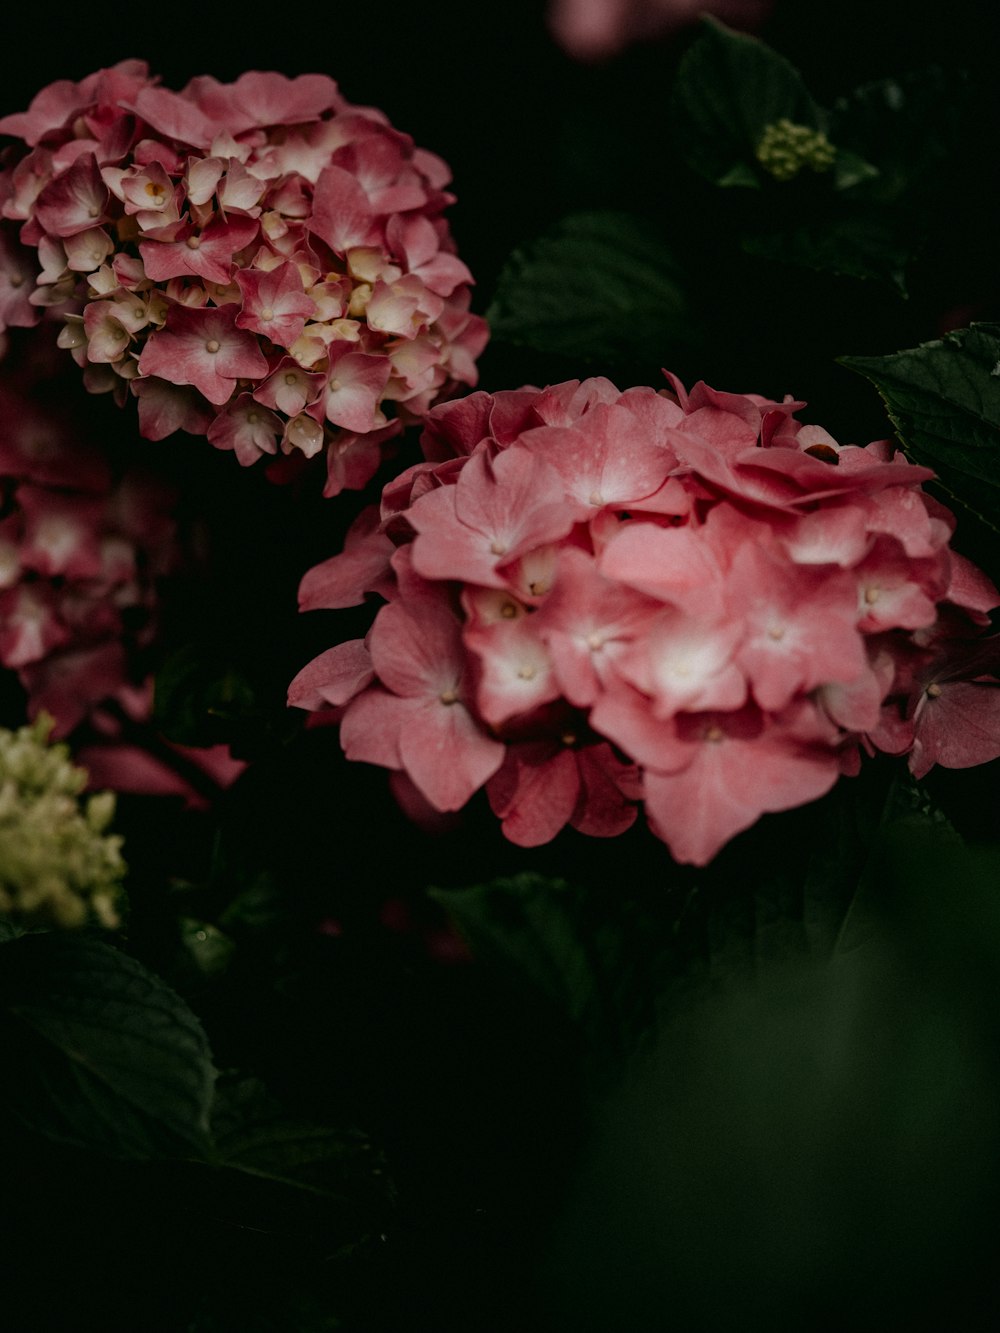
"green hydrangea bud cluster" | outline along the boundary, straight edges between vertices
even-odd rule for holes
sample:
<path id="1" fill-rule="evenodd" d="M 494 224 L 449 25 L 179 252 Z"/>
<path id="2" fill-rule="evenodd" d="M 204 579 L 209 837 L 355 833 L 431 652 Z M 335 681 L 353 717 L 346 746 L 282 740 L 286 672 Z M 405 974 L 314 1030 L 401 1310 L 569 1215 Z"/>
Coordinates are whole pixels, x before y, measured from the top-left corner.
<path id="1" fill-rule="evenodd" d="M 755 152 L 758 162 L 771 176 L 780 181 L 792 180 L 805 166 L 818 173 L 828 171 L 835 161 L 836 151 L 822 132 L 805 125 L 796 124 L 785 117 L 767 126 Z"/>
<path id="2" fill-rule="evenodd" d="M 0 728 L 0 914 L 27 925 L 44 924 L 73 928 L 92 921 L 111 928 L 119 923 L 116 908 L 126 867 L 121 854 L 122 837 L 105 832 L 114 816 L 115 795 L 107 791 L 80 798 L 88 773 L 70 762 L 68 746 L 48 743 L 54 720 L 43 714 L 34 724 L 15 731 Z"/>

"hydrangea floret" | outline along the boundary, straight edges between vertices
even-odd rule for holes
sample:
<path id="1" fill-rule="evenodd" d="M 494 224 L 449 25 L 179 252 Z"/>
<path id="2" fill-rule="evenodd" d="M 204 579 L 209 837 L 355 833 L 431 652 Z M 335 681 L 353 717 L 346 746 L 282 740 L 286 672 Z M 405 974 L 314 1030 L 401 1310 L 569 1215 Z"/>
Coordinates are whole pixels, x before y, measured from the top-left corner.
<path id="1" fill-rule="evenodd" d="M 179 429 L 202 435 L 246 465 L 278 452 L 310 457 L 327 450 L 327 495 L 363 486 L 377 468 L 383 445 L 457 386 L 476 383 L 475 362 L 487 339 L 486 322 L 469 312 L 471 275 L 455 252 L 443 211 L 451 201 L 447 165 L 393 128 L 379 110 L 351 105 L 326 76 L 248 72 L 231 84 L 198 76 L 178 94 L 160 86 L 140 61 L 127 61 L 75 83 L 58 82 L 41 91 L 26 112 L 0 119 L 0 132 L 16 140 L 0 173 L 0 327 L 34 325 L 44 313 L 63 322 L 59 343 L 73 352 L 90 390 L 137 397 L 141 433 L 156 441 Z"/>
<path id="2" fill-rule="evenodd" d="M 1000 755 L 1000 651 L 984 631 L 1000 596 L 987 578 L 950 547 L 953 516 L 921 488 L 932 475 L 882 441 L 854 447 L 795 417 L 803 403 L 684 387 L 671 376 L 672 390 L 618 389 L 605 378 L 470 397 L 432 410 L 423 437 L 425 459 L 398 477 L 354 524 L 343 551 L 305 574 L 299 594 L 302 609 L 348 607 L 373 593 L 385 599 L 366 638 L 334 645 L 304 668 L 290 686 L 289 703 L 338 721 L 346 756 L 392 769 L 398 794 L 410 809 L 458 810 L 483 786 L 508 838 L 523 846 L 547 842 L 566 824 L 599 837 L 621 833 L 640 810 L 679 861 L 702 864 L 761 815 L 818 799 L 876 749 L 906 755 L 918 776 L 937 763 L 957 768 Z"/>
<path id="3" fill-rule="evenodd" d="M 126 868 L 121 852 L 122 837 L 107 832 L 115 812 L 115 797 L 110 791 L 81 796 L 89 778 L 85 770 L 72 764 L 66 744 L 49 744 L 54 719 L 42 714 L 33 724 L 14 731 L 0 728 L 0 914 L 20 924 L 77 927 L 90 922 L 111 928 L 119 924 L 117 908 Z"/>

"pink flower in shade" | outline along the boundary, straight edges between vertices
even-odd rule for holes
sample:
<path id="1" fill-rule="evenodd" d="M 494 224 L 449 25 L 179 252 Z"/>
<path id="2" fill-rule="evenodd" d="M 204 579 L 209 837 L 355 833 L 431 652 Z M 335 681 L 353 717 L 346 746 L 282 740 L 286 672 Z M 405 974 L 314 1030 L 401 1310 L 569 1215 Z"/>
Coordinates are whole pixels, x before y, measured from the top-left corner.
<path id="1" fill-rule="evenodd" d="M 459 623 L 438 596 L 416 596 L 409 604 L 391 603 L 382 610 L 370 634 L 371 665 L 381 685 L 361 693 L 348 705 L 340 728 L 347 755 L 404 771 L 433 806 L 440 811 L 457 810 L 501 766 L 505 748 L 488 734 L 469 708 L 466 661 Z"/>
<path id="2" fill-rule="evenodd" d="M 876 726 L 871 729 L 871 742 L 893 753 L 909 753 L 909 769 L 920 780 L 936 763 L 946 768 L 966 768 L 1000 756 L 1000 642 L 997 637 L 972 637 L 967 621 L 953 614 L 942 617 L 925 637 L 926 645 L 916 651 L 908 665 L 900 665 Z"/>
<path id="3" fill-rule="evenodd" d="M 766 18 L 772 6 L 772 0 L 551 0 L 549 23 L 556 40 L 574 58 L 584 60 L 602 59 L 613 55 L 632 42 L 656 38 L 692 23 L 704 12 L 709 12 L 736 28 L 753 29 Z"/>
<path id="4" fill-rule="evenodd" d="M 590 836 L 611 837 L 626 831 L 637 820 L 639 787 L 638 768 L 619 759 L 609 743 L 598 740 L 577 746 L 575 737 L 568 736 L 510 745 L 502 768 L 489 782 L 486 789 L 493 812 L 501 819 L 504 836 L 518 845 L 528 847 L 546 844 L 567 824 Z"/>
<path id="5" fill-rule="evenodd" d="M 189 804 L 204 804 L 204 791 L 212 781 L 226 786 L 242 768 L 225 750 L 189 752 L 178 766 L 167 760 L 175 751 L 164 741 L 145 747 L 137 738 L 147 731 L 152 708 L 152 678 L 147 675 L 155 647 L 160 584 L 182 561 L 172 513 L 175 494 L 155 478 L 130 469 L 117 476 L 104 449 L 78 437 L 68 424 L 25 395 L 19 386 L 35 374 L 29 347 L 27 364 L 6 373 L 0 385 L 0 415 L 4 420 L 0 466 L 0 666 L 16 673 L 26 693 L 29 716 L 45 711 L 55 719 L 55 736 L 71 738 L 94 786 L 131 791 L 180 793 Z M 182 774 L 192 763 L 206 781 L 193 785 Z M 42 374 L 38 397 L 52 387 Z"/>
<path id="6" fill-rule="evenodd" d="M 248 394 L 243 394 L 227 404 L 208 429 L 207 438 L 216 448 L 234 451 L 241 464 L 249 465 L 263 454 L 275 454 L 282 429 L 281 420 L 273 413 L 264 408 Z"/>
<path id="7" fill-rule="evenodd" d="M 0 326 L 30 326 L 45 318 L 65 321 L 59 341 L 84 369 L 88 390 L 138 398 L 140 432 L 158 440 L 178 429 L 204 435 L 248 466 L 277 445 L 284 454 L 328 455 L 325 495 L 365 485 L 396 435 L 461 386 L 476 383 L 475 361 L 488 340 L 485 321 L 469 312 L 471 275 L 456 255 L 443 213 L 452 200 L 446 164 L 393 129 L 380 111 L 350 105 L 326 76 L 251 72 L 229 85 L 200 76 L 178 94 L 158 86 L 143 63 L 132 61 L 42 91 L 27 112 L 0 119 L 0 132 L 16 140 L 0 172 Z M 260 403 L 272 434 L 233 430 L 247 393 Z"/>
<path id="8" fill-rule="evenodd" d="M 1000 650 L 983 633 L 1000 595 L 975 567 L 949 549 L 953 517 L 920 488 L 928 475 L 886 444 L 842 446 L 822 429 L 796 420 L 800 403 L 718 392 L 707 387 L 620 391 L 604 379 L 469 398 L 432 409 L 423 437 L 425 459 L 385 486 L 381 502 L 358 517 L 342 551 L 306 573 L 299 592 L 302 609 L 353 607 L 372 593 L 384 599 L 367 640 L 338 645 L 305 667 L 290 687 L 289 702 L 340 724 L 345 754 L 392 770 L 409 809 L 456 810 L 483 786 L 508 838 L 528 847 L 548 840 L 567 824 L 593 836 L 615 836 L 644 809 L 650 826 L 679 860 L 702 864 L 760 816 L 819 798 L 843 774 L 857 773 L 862 750 L 907 754 L 918 776 L 935 762 L 958 767 L 1000 755 Z"/>

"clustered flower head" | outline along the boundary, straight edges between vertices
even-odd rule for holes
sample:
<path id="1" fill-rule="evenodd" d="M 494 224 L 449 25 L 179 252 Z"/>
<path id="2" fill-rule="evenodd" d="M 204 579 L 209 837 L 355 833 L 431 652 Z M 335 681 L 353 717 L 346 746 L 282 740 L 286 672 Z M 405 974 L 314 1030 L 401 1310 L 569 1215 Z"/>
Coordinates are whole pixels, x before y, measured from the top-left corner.
<path id="1" fill-rule="evenodd" d="M 55 719 L 57 737 L 65 736 L 110 698 L 131 710 L 142 709 L 135 678 L 136 660 L 155 635 L 158 579 L 176 565 L 175 524 L 170 515 L 174 494 L 156 479 L 134 470 L 115 477 L 105 450 L 77 436 L 65 423 L 6 383 L 0 385 L 0 665 L 16 671 L 28 695 L 29 714 L 45 711 Z"/>
<path id="2" fill-rule="evenodd" d="M 45 311 L 65 322 L 59 339 L 84 369 L 88 389 L 136 395 L 142 435 L 158 440 L 179 429 L 203 435 L 246 465 L 276 451 L 311 457 L 327 449 L 327 494 L 363 486 L 378 466 L 381 446 L 456 386 L 475 383 L 475 361 L 487 338 L 485 322 L 469 313 L 469 271 L 455 254 L 443 210 L 452 201 L 446 164 L 391 127 L 381 111 L 350 105 L 326 76 L 249 72 L 230 84 L 199 76 L 179 94 L 160 87 L 143 62 L 127 61 L 75 83 L 57 82 L 39 93 L 27 112 L 0 119 L 0 132 L 16 139 L 0 177 L 0 327 L 33 325 Z"/>
<path id="3" fill-rule="evenodd" d="M 949 547 L 954 518 L 920 486 L 932 473 L 905 460 L 888 442 L 842 446 L 820 427 L 796 420 L 801 403 L 717 392 L 700 383 L 689 393 L 672 377 L 673 392 L 636 388 L 621 392 L 605 378 L 470 397 L 432 410 L 423 437 L 425 458 L 385 488 L 380 505 L 361 513 L 342 552 L 307 573 L 299 591 L 302 609 L 349 607 L 373 592 L 386 599 L 366 638 L 331 647 L 303 669 L 290 687 L 290 703 L 309 710 L 337 710 L 345 755 L 394 770 L 398 795 L 412 808 L 455 811 L 483 786 L 508 838 L 524 846 L 544 843 L 566 824 L 599 837 L 617 834 L 633 823 L 639 808 L 679 861 L 703 864 L 758 816 L 815 800 L 875 749 L 907 754 L 918 776 L 936 763 L 959 768 L 1000 755 L 1000 653 L 983 631 L 1000 596 L 985 576 Z"/>
<path id="4" fill-rule="evenodd" d="M 88 778 L 87 771 L 70 763 L 68 746 L 48 743 L 54 720 L 42 714 L 32 725 L 13 731 L 0 728 L 0 914 L 25 925 L 46 924 L 72 928 L 93 921 L 109 928 L 118 924 L 116 907 L 126 869 L 121 853 L 122 837 L 105 832 L 114 817 L 115 797 L 108 791 L 80 798 Z"/>
<path id="5" fill-rule="evenodd" d="M 791 180 L 806 168 L 818 174 L 828 171 L 836 160 L 836 151 L 824 133 L 809 126 L 795 123 L 787 118 L 782 118 L 767 126 L 755 150 L 757 161 L 777 181 Z"/>

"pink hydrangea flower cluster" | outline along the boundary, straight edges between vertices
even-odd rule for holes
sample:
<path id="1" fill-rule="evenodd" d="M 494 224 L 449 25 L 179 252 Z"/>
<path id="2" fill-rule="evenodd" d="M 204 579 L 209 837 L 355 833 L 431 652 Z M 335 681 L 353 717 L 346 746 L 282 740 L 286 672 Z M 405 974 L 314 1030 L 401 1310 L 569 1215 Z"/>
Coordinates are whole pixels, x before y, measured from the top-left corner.
<path id="1" fill-rule="evenodd" d="M 327 449 L 327 495 L 364 485 L 380 462 L 380 447 L 456 386 L 476 383 L 475 360 L 488 339 L 484 320 L 469 313 L 469 269 L 456 257 L 443 211 L 450 202 L 447 165 L 391 127 L 382 112 L 348 104 L 329 77 L 250 72 L 230 84 L 199 76 L 178 94 L 158 86 L 143 62 L 127 61 L 75 83 L 56 82 L 37 95 L 27 112 L 0 119 L 0 132 L 18 140 L 0 174 L 0 327 L 34 325 L 44 310 L 65 320 L 60 339 L 84 369 L 88 389 L 136 395 L 142 435 L 157 440 L 179 429 L 203 435 L 246 465 L 279 450 L 311 457 Z"/>
<path id="2" fill-rule="evenodd" d="M 455 811 L 483 786 L 508 838 L 524 846 L 544 843 L 566 824 L 603 837 L 624 831 L 643 805 L 647 821 L 679 861 L 702 864 L 761 815 L 813 801 L 858 767 L 862 750 L 909 753 L 916 774 L 936 763 L 962 767 L 1000 755 L 1000 652 L 982 632 L 1000 596 L 986 577 L 950 548 L 952 515 L 920 488 L 932 473 L 910 463 L 887 442 L 843 447 L 821 428 L 795 419 L 801 403 L 722 393 L 699 383 L 689 394 L 670 376 L 674 391 L 620 390 L 603 378 L 468 398 L 436 408 L 427 420 L 422 461 L 385 488 L 381 504 L 360 514 L 341 553 L 308 572 L 300 588 L 302 609 L 347 607 L 374 593 L 386 598 L 366 639 L 338 644 L 307 665 L 291 684 L 289 702 L 307 710 L 334 710 L 346 756 L 392 769 L 408 806 Z"/>

